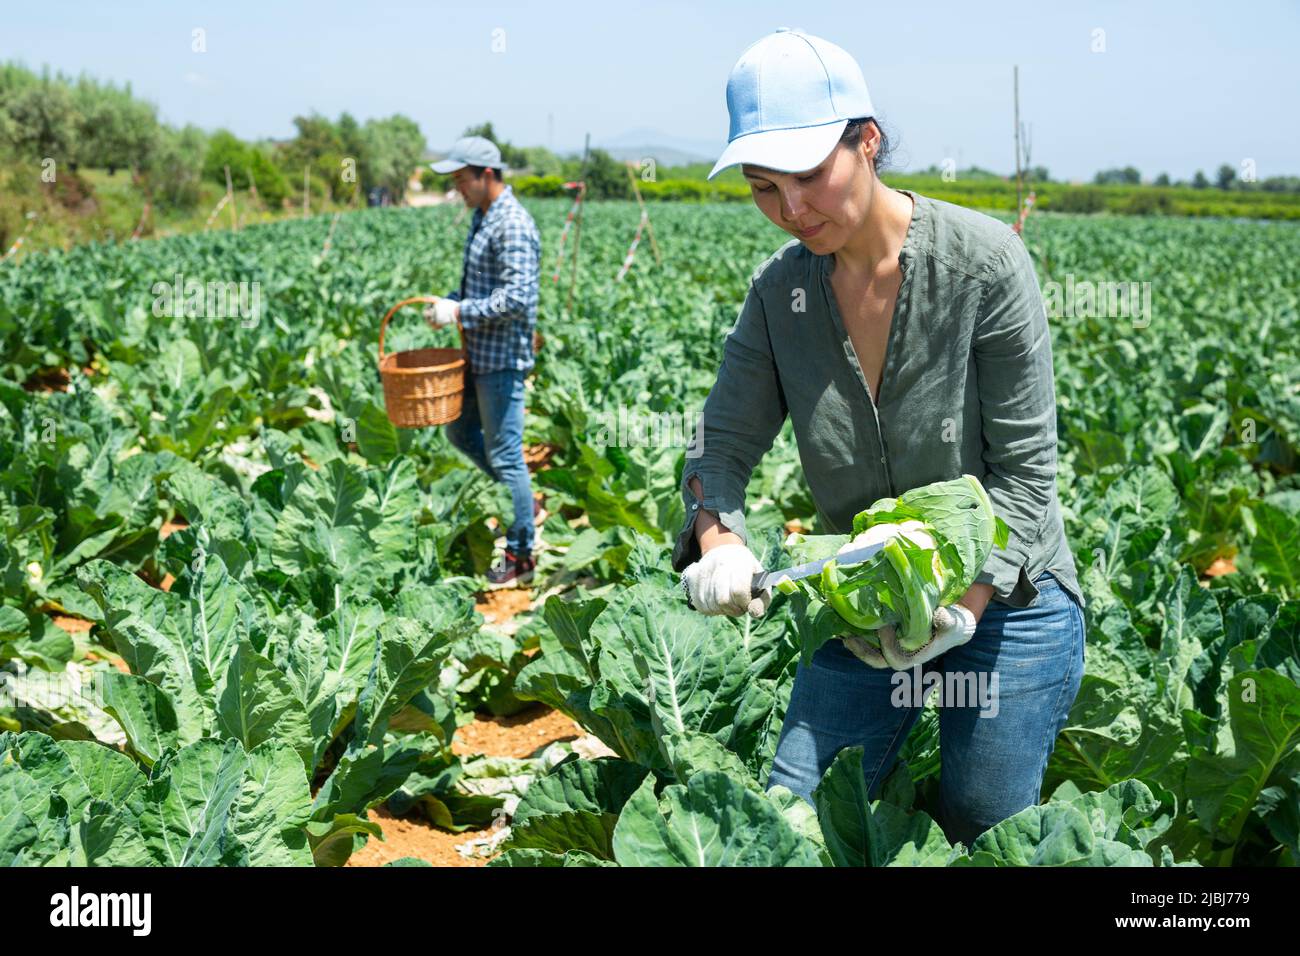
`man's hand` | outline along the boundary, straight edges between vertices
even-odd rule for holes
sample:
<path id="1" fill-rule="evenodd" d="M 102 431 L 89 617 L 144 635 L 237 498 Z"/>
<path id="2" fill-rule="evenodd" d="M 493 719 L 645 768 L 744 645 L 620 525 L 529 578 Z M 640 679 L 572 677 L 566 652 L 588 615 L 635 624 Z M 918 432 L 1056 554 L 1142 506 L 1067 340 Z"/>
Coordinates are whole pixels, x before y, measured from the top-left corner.
<path id="1" fill-rule="evenodd" d="M 889 625 L 881 628 L 877 632 L 882 655 L 887 663 L 896 670 L 905 670 L 939 656 L 948 651 L 969 641 L 975 633 L 977 621 L 973 612 L 961 603 L 938 608 L 932 619 L 932 638 L 915 651 L 905 651 L 898 643 L 894 627 Z"/>
<path id="2" fill-rule="evenodd" d="M 453 300 L 442 298 L 438 298 L 424 309 L 424 316 L 436 330 L 456 323 L 459 316 L 459 304 Z"/>
<path id="3" fill-rule="evenodd" d="M 752 577 L 765 569 L 745 544 L 728 543 L 716 546 L 704 553 L 700 560 L 688 566 L 682 574 L 682 584 L 694 608 L 704 614 L 737 616 L 747 613 L 756 618 L 765 614 L 771 600 L 771 588 L 766 589 L 757 597 L 751 596 Z"/>

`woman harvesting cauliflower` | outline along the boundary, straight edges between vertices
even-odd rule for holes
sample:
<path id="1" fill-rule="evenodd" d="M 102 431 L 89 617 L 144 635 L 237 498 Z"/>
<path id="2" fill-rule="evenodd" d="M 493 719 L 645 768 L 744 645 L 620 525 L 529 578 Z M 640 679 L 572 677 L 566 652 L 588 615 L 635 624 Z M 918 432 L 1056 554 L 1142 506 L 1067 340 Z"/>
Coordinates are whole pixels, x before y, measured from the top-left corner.
<path id="1" fill-rule="evenodd" d="M 689 516 L 673 554 L 693 606 L 707 614 L 762 614 L 771 595 L 751 596 L 750 579 L 762 567 L 745 543 L 744 492 L 752 470 L 790 416 L 809 488 L 838 551 L 882 538 L 894 579 L 888 588 L 849 565 L 804 586 L 837 607 L 846 640 L 827 640 L 799 665 L 768 785 L 783 784 L 807 800 L 839 750 L 862 745 L 863 767 L 873 800 L 920 710 L 891 704 L 894 668 L 999 674 L 998 717 L 983 720 L 974 708 L 941 709 L 941 820 L 950 839 L 966 841 L 1037 800 L 1047 759 L 1079 687 L 1083 668 L 1082 600 L 1055 493 L 1056 426 L 1050 338 L 1032 261 L 1016 233 L 989 217 L 881 184 L 875 168 L 886 148 L 859 67 L 845 51 L 817 37 L 781 29 L 747 49 L 728 81 L 730 143 L 712 173 L 740 164 L 759 210 L 794 237 L 756 270 L 704 411 L 699 457 L 688 459 L 682 485 Z M 939 526 L 987 489 L 987 520 L 1006 523 L 976 538 L 1005 545 L 991 551 L 949 540 Z"/>

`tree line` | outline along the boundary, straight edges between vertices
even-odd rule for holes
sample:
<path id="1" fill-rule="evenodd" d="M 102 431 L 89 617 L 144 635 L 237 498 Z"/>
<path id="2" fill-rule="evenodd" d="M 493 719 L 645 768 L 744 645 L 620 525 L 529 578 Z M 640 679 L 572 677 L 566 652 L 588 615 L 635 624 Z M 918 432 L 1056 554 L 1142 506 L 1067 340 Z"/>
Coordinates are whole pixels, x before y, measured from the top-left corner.
<path id="1" fill-rule="evenodd" d="M 310 195 L 338 202 L 353 202 L 357 190 L 384 189 L 394 198 L 401 198 L 412 170 L 419 165 L 426 148 L 418 123 L 399 114 L 362 123 L 344 112 L 336 122 L 317 115 L 295 118 L 296 135 L 288 141 L 262 140 L 246 142 L 226 129 L 208 133 L 191 124 L 177 129 L 159 120 L 156 106 L 135 96 L 130 86 L 45 71 L 38 73 L 18 63 L 0 64 L 0 156 L 16 177 L 39 171 L 47 183 L 83 167 L 105 169 L 111 176 L 123 171 L 135 179 L 155 204 L 185 208 L 198 203 L 202 179 L 224 184 L 228 166 L 235 188 L 255 188 L 261 200 L 274 208 L 301 194 L 305 174 Z"/>

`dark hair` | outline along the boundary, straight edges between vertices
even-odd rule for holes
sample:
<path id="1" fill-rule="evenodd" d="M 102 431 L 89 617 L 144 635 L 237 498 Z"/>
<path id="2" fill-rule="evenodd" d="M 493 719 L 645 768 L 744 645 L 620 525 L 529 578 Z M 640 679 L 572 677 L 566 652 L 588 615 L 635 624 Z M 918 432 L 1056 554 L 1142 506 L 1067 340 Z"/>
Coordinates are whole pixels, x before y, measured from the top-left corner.
<path id="1" fill-rule="evenodd" d="M 865 131 L 867 123 L 872 123 L 880 132 L 880 145 L 873 162 L 874 168 L 878 175 L 888 166 L 892 155 L 892 148 L 883 128 L 875 117 L 866 117 L 850 120 L 841 137 L 840 143 L 851 149 L 858 149 Z"/>
<path id="2" fill-rule="evenodd" d="M 491 170 L 494 174 L 496 179 L 500 182 L 502 178 L 500 170 L 493 167 L 477 166 L 469 164 L 467 168 L 472 172 L 475 179 L 481 178 L 486 170 Z"/>

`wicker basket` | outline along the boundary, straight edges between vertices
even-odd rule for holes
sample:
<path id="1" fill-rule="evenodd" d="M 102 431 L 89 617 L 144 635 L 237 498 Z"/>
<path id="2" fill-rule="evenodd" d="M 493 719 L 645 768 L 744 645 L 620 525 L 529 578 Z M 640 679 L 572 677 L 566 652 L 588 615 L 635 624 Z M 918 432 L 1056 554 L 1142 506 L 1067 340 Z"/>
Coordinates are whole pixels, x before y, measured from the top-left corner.
<path id="1" fill-rule="evenodd" d="M 456 420 L 461 414 L 464 388 L 465 358 L 463 332 L 458 325 L 461 341 L 461 348 L 424 348 L 385 354 L 384 339 L 388 322 L 398 309 L 411 304 L 436 302 L 436 297 L 423 296 L 406 299 L 396 304 L 383 319 L 379 334 L 379 369 L 382 381 L 387 415 L 395 426 L 403 428 L 419 428 L 446 424 Z"/>

